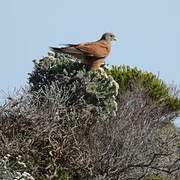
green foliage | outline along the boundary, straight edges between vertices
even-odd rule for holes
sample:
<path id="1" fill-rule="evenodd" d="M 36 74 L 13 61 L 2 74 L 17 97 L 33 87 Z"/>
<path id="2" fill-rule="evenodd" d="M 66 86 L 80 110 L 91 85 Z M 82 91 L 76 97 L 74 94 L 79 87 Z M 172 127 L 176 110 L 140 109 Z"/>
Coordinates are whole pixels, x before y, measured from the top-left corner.
<path id="1" fill-rule="evenodd" d="M 170 89 L 166 84 L 153 74 L 125 66 L 114 66 L 105 72 L 103 71 L 90 71 L 89 67 L 80 63 L 75 59 L 70 56 L 60 54 L 55 56 L 51 54 L 38 61 L 34 61 L 34 67 L 33 72 L 29 74 L 29 90 L 16 98 L 9 98 L 9 102 L 5 106 L 0 109 L 0 179 L 20 178 L 29 179 L 52 179 L 57 180 L 84 179 L 139 179 L 143 177 L 148 180 L 164 180 L 163 177 L 174 177 L 178 174 L 179 160 L 179 153 L 177 152 L 179 140 L 176 130 L 169 120 L 177 117 L 177 113 L 173 112 L 180 110 L 180 100 L 171 94 Z M 115 115 L 109 112 L 117 110 Z M 8 154 L 12 154 L 12 159 Z M 20 156 L 21 158 L 15 159 Z"/>
<path id="2" fill-rule="evenodd" d="M 67 55 L 63 55 L 63 54 L 59 56 L 59 57 L 51 59 L 50 57 L 45 57 L 37 62 L 36 60 L 32 61 L 34 62 L 34 69 L 32 73 L 29 73 L 30 77 L 29 76 L 30 91 L 37 91 L 47 85 L 51 85 L 52 82 L 60 80 L 64 77 L 74 77 L 77 73 L 78 70 L 82 70 L 87 67 L 75 61 L 76 60 Z"/>
<path id="3" fill-rule="evenodd" d="M 115 110 L 117 105 L 116 102 L 116 97 L 118 93 L 118 85 L 111 76 L 107 76 L 107 74 L 103 71 L 99 71 L 97 72 L 93 71 L 89 71 L 89 67 L 78 62 L 70 56 L 61 54 L 57 57 L 46 57 L 42 59 L 38 62 L 34 61 L 34 69 L 29 78 L 30 92 L 36 92 L 43 89 L 49 87 L 50 89 L 53 82 L 59 82 L 59 86 L 68 91 L 70 88 L 72 91 L 71 100 L 68 101 L 69 105 L 75 103 L 79 98 L 83 97 L 88 104 L 92 104 L 100 107 L 103 111 L 107 111 L 109 113 Z"/>
<path id="4" fill-rule="evenodd" d="M 52 82 L 56 81 L 60 82 L 60 84 L 68 89 L 71 85 L 75 83 L 78 88 L 74 94 L 72 101 L 74 101 L 80 97 L 83 94 L 87 102 L 88 102 L 97 106 L 100 106 L 105 109 L 109 112 L 116 109 L 115 97 L 117 94 L 119 84 L 119 92 L 122 93 L 128 90 L 133 91 L 134 86 L 139 86 L 144 88 L 145 93 L 149 96 L 152 101 L 164 103 L 165 107 L 170 110 L 175 111 L 180 111 L 180 101 L 177 97 L 173 96 L 170 92 L 170 88 L 161 80 L 157 76 L 150 72 L 144 72 L 135 67 L 136 68 L 132 68 L 128 66 L 114 66 L 111 68 L 106 70 L 108 77 L 105 73 L 89 71 L 89 67 L 80 63 L 75 59 L 68 55 L 61 54 L 56 57 L 51 56 L 45 57 L 38 62 L 34 60 L 34 69 L 29 78 L 30 90 L 31 92 L 36 91 L 43 89 L 46 85 L 51 86 Z"/>
<path id="5" fill-rule="evenodd" d="M 161 177 L 163 176 L 157 175 L 147 175 L 145 180 L 166 180 L 166 178 Z"/>
<path id="6" fill-rule="evenodd" d="M 120 91 L 121 93 L 127 90 L 129 90 L 133 91 L 134 85 L 139 86 L 139 85 L 143 87 L 145 91 L 150 98 L 155 101 L 160 101 L 164 103 L 167 108 L 172 110 L 175 111 L 179 111 L 180 109 L 180 100 L 176 97 L 170 94 L 170 88 L 161 80 L 155 75 L 153 73 L 149 72 L 144 72 L 136 68 L 132 68 L 128 66 L 113 66 L 113 67 L 107 70 L 107 74 L 112 76 L 119 85 L 120 87 Z"/>

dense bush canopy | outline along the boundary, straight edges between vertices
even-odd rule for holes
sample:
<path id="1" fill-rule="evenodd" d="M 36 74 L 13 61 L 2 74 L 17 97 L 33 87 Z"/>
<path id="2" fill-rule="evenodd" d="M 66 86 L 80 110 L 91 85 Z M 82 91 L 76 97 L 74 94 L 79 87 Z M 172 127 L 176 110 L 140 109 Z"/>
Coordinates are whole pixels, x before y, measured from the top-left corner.
<path id="1" fill-rule="evenodd" d="M 28 89 L 23 91 L 15 96 L 7 98 L 9 99 L 0 110 L 0 179 L 41 179 L 65 180 L 70 179 L 74 180 L 78 179 L 97 180 L 110 180 L 147 179 L 156 178 L 175 180 L 180 178 L 180 153 L 179 149 L 180 135 L 176 128 L 171 122 L 177 117 L 180 109 L 180 101 L 176 95 L 176 91 L 172 92 L 170 88 L 156 76 L 151 73 L 141 71 L 137 69 L 124 66 L 119 67 L 115 66 L 106 70 L 107 74 L 103 71 L 91 72 L 88 67 L 81 64 L 71 57 L 62 54 L 55 57 L 51 55 L 43 58 L 39 61 L 34 61 L 34 70 L 29 75 L 29 85 Z"/>
<path id="2" fill-rule="evenodd" d="M 132 90 L 133 92 L 134 85 L 143 87 L 147 94 L 151 99 L 155 101 L 159 101 L 163 102 L 166 106 L 168 108 L 175 111 L 179 111 L 180 107 L 180 101 L 178 97 L 171 93 L 171 87 L 169 87 L 161 80 L 155 75 L 153 73 L 149 72 L 144 72 L 135 67 L 136 68 L 132 68 L 128 66 L 113 66 L 113 67 L 107 70 L 107 73 L 112 76 L 119 85 L 120 87 L 120 92 L 122 92 L 128 90 Z"/>

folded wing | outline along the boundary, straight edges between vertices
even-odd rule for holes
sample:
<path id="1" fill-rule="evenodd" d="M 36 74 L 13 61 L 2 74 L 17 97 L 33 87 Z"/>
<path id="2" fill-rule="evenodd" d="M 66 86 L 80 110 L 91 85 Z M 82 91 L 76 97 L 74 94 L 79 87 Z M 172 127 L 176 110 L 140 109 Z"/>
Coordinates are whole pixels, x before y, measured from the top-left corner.
<path id="1" fill-rule="evenodd" d="M 92 56 L 98 58 L 104 58 L 108 55 L 110 51 L 110 47 L 106 42 L 99 41 L 92 43 L 80 44 L 77 46 L 75 47 L 84 53 L 88 56 Z"/>
<path id="2" fill-rule="evenodd" d="M 83 52 L 74 47 L 65 47 L 61 48 L 57 47 L 50 47 L 51 50 L 57 53 L 65 53 L 73 55 L 77 55 L 75 54 L 79 55 L 83 55 Z"/>
<path id="3" fill-rule="evenodd" d="M 106 57 L 109 54 L 110 50 L 110 46 L 105 42 L 101 41 L 97 41 L 97 42 L 88 43 L 80 44 L 64 44 L 68 47 L 61 47 L 63 48 L 55 47 L 50 47 L 54 52 L 59 53 L 66 53 L 72 55 L 76 57 L 80 55 L 86 56 L 89 57 L 102 58 Z"/>

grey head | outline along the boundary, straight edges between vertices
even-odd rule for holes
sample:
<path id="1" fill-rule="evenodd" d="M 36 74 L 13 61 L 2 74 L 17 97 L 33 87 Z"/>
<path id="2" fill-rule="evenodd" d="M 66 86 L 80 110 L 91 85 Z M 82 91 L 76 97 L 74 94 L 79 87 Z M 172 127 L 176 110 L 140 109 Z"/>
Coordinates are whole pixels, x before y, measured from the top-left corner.
<path id="1" fill-rule="evenodd" d="M 104 33 L 101 38 L 100 40 L 104 40 L 112 42 L 110 41 L 116 41 L 116 38 L 114 34 L 112 33 L 107 32 L 109 33 Z"/>

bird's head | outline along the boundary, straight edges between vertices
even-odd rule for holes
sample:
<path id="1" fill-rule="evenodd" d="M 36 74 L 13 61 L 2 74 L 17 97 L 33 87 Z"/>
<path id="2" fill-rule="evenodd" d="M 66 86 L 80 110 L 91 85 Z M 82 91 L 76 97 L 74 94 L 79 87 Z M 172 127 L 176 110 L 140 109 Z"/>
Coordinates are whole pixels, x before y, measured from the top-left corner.
<path id="1" fill-rule="evenodd" d="M 112 42 L 110 41 L 116 41 L 116 38 L 114 34 L 112 33 L 104 33 L 101 38 L 100 40 L 104 40 Z"/>

